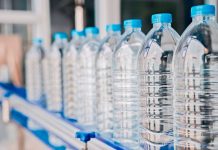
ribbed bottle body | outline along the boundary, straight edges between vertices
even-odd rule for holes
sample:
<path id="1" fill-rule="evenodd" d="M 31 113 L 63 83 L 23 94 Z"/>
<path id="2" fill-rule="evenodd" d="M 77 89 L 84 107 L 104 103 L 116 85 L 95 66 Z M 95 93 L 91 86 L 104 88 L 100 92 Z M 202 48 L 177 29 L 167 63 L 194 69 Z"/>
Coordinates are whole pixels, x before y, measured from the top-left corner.
<path id="1" fill-rule="evenodd" d="M 81 110 L 78 109 L 78 106 L 80 102 L 77 95 L 78 95 L 79 91 L 78 90 L 79 85 L 78 85 L 79 59 L 79 48 L 84 41 L 84 38 L 85 37 L 77 35 L 79 34 L 78 31 L 74 31 L 73 39 L 71 41 L 68 46 L 66 54 L 64 56 L 63 64 L 63 68 L 64 92 L 64 99 L 63 108 L 64 112 L 63 112 L 65 117 L 69 119 L 73 119 L 76 120 L 77 118 L 77 112 Z"/>
<path id="2" fill-rule="evenodd" d="M 155 23 L 153 27 L 148 34 L 144 45 L 139 55 L 138 65 L 139 73 L 139 81 L 140 103 L 140 142 L 141 146 L 145 149 L 152 150 L 161 150 L 161 148 L 168 146 L 173 146 L 173 94 L 172 71 L 172 60 L 175 47 L 179 37 L 179 35 L 172 29 L 170 24 L 161 24 L 157 25 Z"/>
<path id="3" fill-rule="evenodd" d="M 217 104 L 218 96 L 218 69 L 217 71 L 218 63 L 218 40 L 216 36 L 218 35 L 218 26 L 216 22 L 214 17 L 209 15 L 210 16 L 197 16 L 193 18 L 193 21 L 190 26 L 186 29 L 178 46 L 176 52 L 174 59 L 174 105 L 175 109 L 174 113 L 175 119 L 174 125 L 175 133 L 175 149 L 181 150 L 182 149 L 209 150 L 213 150 L 218 149 L 218 138 L 217 134 L 218 128 L 217 129 L 218 118 L 217 114 L 218 110 L 218 102 Z"/>
<path id="4" fill-rule="evenodd" d="M 29 52 L 28 51 L 26 57 L 25 61 L 26 73 L 25 72 L 26 77 L 26 81 L 27 97 L 28 100 L 33 102 L 37 102 L 41 100 L 43 94 L 42 77 L 42 53 L 43 49 L 39 46 L 33 46 Z"/>
<path id="5" fill-rule="evenodd" d="M 63 98 L 64 100 L 63 91 L 63 59 L 65 52 L 67 44 L 67 41 L 63 41 L 60 39 L 59 40 L 58 42 L 53 44 L 48 56 L 48 63 L 49 75 L 48 90 L 47 101 L 46 105 L 48 110 L 55 113 L 61 113 L 63 109 Z"/>
<path id="6" fill-rule="evenodd" d="M 97 128 L 101 135 L 108 138 L 112 137 L 113 130 L 112 132 L 113 126 L 113 111 L 112 90 L 112 57 L 115 46 L 116 46 L 120 39 L 120 31 L 116 33 L 109 33 L 107 37 L 102 42 L 97 55 L 96 62 L 96 77 L 97 99 L 97 103 L 96 101 L 97 107 Z"/>
<path id="7" fill-rule="evenodd" d="M 125 32 L 122 38 L 113 55 L 113 87 L 112 91 L 113 95 L 113 115 L 114 125 L 113 129 L 114 133 L 113 137 L 116 141 L 121 143 L 126 146 L 130 147 L 132 149 L 138 149 L 139 147 L 138 141 L 139 135 L 139 103 L 138 82 L 137 65 L 137 61 L 138 53 L 141 48 L 145 38 L 144 34 L 137 27 L 136 29 L 130 29 Z"/>
<path id="8" fill-rule="evenodd" d="M 96 39 L 88 39 L 81 47 L 80 53 L 79 56 L 79 72 L 78 76 L 79 92 L 79 98 L 80 102 L 78 106 L 78 121 L 82 124 L 87 127 L 96 128 L 96 56 L 98 51 L 99 45 L 99 41 Z"/>

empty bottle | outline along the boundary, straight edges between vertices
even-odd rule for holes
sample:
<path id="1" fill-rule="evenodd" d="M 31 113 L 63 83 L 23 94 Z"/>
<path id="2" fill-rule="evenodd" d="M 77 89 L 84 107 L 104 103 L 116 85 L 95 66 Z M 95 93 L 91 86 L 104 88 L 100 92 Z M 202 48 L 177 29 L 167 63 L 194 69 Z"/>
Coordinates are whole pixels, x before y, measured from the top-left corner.
<path id="1" fill-rule="evenodd" d="M 80 65 L 78 78 L 79 82 L 79 98 L 80 102 L 78 105 L 78 111 L 77 113 L 78 117 L 77 117 L 79 122 L 85 126 L 85 127 L 96 128 L 96 71 L 96 64 L 95 66 L 96 57 L 99 47 L 100 44 L 98 39 L 99 29 L 95 27 L 89 27 L 85 29 L 86 39 L 84 43 L 82 45 L 80 50 L 79 59 L 79 63 Z"/>
<path id="2" fill-rule="evenodd" d="M 181 39 L 176 49 L 173 61 L 174 83 L 174 112 L 175 122 L 174 120 L 175 149 L 180 150 L 188 149 L 193 150 L 214 150 L 218 149 L 218 112 L 218 62 L 218 25 L 215 20 L 215 7 L 212 5 L 199 5 L 191 8 L 192 22 L 182 35 Z"/>
<path id="3" fill-rule="evenodd" d="M 84 37 L 85 35 L 83 31 L 80 31 L 72 30 L 71 35 L 72 35 L 72 39 L 69 44 L 68 47 L 68 49 L 64 57 L 64 116 L 69 119 L 76 119 L 76 115 L 75 114 L 77 110 L 77 104 L 79 100 L 76 97 L 78 84 L 77 86 L 77 75 L 78 71 L 77 71 L 79 63 L 78 62 L 79 48 L 83 42 L 84 41 Z M 77 99 L 77 103 L 76 101 Z"/>
<path id="4" fill-rule="evenodd" d="M 115 48 L 121 37 L 121 29 L 120 24 L 112 24 L 106 26 L 107 35 L 103 40 L 100 45 L 100 47 L 97 55 L 96 64 L 96 70 L 97 82 L 96 80 L 97 88 L 97 127 L 102 136 L 109 138 L 113 137 L 112 136 L 113 118 L 112 92 L 112 55 Z"/>
<path id="5" fill-rule="evenodd" d="M 122 37 L 120 42 L 119 42 L 113 55 L 112 63 L 113 77 L 113 87 L 112 91 L 113 95 L 113 108 L 114 112 L 113 116 L 114 120 L 114 137 L 115 141 L 119 142 L 131 149 L 139 149 L 139 103 L 138 86 L 137 63 L 137 59 L 138 53 L 142 46 L 145 39 L 145 35 L 141 31 L 141 27 L 142 25 L 141 20 L 135 19 L 130 20 L 125 20 L 124 23 L 125 31 Z"/>
<path id="6" fill-rule="evenodd" d="M 173 97 L 172 70 L 172 60 L 174 51 L 179 38 L 179 36 L 175 30 L 171 26 L 172 19 L 172 15 L 168 13 L 161 13 L 152 15 L 152 21 L 153 27 L 148 33 L 144 44 L 142 49 L 139 53 L 138 66 L 139 75 L 140 109 L 140 140 L 141 148 L 149 150 L 160 150 L 167 147 L 168 150 L 173 148 Z"/>
<path id="7" fill-rule="evenodd" d="M 41 103 L 43 100 L 43 82 L 42 77 L 43 73 L 42 64 L 44 57 L 44 53 L 45 51 L 42 44 L 43 42 L 44 41 L 40 38 L 34 38 L 32 43 L 32 47 L 31 48 L 27 53 L 25 61 L 26 77 L 26 83 L 27 99 L 31 102 L 37 104 L 41 104 Z M 32 130 L 38 130 L 41 128 L 33 120 L 29 120 L 28 123 L 28 127 Z"/>
<path id="8" fill-rule="evenodd" d="M 48 90 L 47 105 L 47 109 L 52 112 L 57 113 L 61 113 L 63 108 L 63 84 L 63 59 L 67 46 L 67 37 L 66 33 L 58 32 L 54 34 L 54 41 L 52 45 L 51 50 L 49 53 L 48 59 L 49 73 L 49 85 Z"/>

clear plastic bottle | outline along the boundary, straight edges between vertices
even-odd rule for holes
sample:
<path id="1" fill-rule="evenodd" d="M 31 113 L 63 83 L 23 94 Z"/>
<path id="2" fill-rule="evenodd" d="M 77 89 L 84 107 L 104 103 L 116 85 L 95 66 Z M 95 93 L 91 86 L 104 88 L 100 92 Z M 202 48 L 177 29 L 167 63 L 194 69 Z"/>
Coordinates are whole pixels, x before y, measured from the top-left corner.
<path id="1" fill-rule="evenodd" d="M 161 13 L 152 15 L 152 21 L 153 27 L 148 33 L 144 44 L 142 49 L 139 53 L 138 66 L 139 75 L 140 109 L 141 112 L 140 117 L 140 144 L 143 149 L 152 150 L 160 150 L 165 147 L 169 150 L 173 145 L 173 100 L 172 67 L 172 60 L 174 51 L 179 38 L 178 34 L 171 26 L 172 19 L 172 15 L 168 13 Z"/>
<path id="2" fill-rule="evenodd" d="M 34 103 L 39 102 L 42 98 L 43 93 L 42 84 L 42 61 L 44 54 L 44 49 L 42 45 L 42 39 L 40 38 L 34 38 L 32 43 L 32 47 L 31 48 L 27 53 L 25 61 L 26 73 L 26 81 L 27 99 L 30 101 Z"/>
<path id="3" fill-rule="evenodd" d="M 85 35 L 83 31 L 80 31 L 72 30 L 71 35 L 72 35 L 72 39 L 69 44 L 68 47 L 67 53 L 64 56 L 64 116 L 69 119 L 77 119 L 75 114 L 77 110 L 77 104 L 76 100 L 79 101 L 76 97 L 77 89 L 78 85 L 77 84 L 77 76 L 78 62 L 79 48 L 84 41 Z"/>
<path id="4" fill-rule="evenodd" d="M 138 53 L 142 46 L 145 39 L 145 35 L 141 31 L 141 27 L 142 25 L 141 20 L 135 19 L 130 20 L 125 20 L 124 23 L 125 31 L 122 37 L 120 42 L 119 42 L 113 55 L 112 63 L 113 77 L 113 87 L 112 91 L 113 97 L 113 105 L 114 131 L 114 140 L 123 144 L 131 149 L 139 149 L 139 107 L 138 83 L 137 66 L 137 61 Z"/>
<path id="5" fill-rule="evenodd" d="M 51 47 L 51 50 L 47 53 L 47 57 L 48 81 L 48 90 L 46 102 L 47 111 L 48 110 L 58 116 L 62 115 L 63 107 L 63 97 L 64 99 L 63 92 L 63 59 L 66 52 L 68 43 L 67 42 L 67 34 L 62 32 L 55 32 L 53 36 L 54 41 Z M 62 146 L 63 142 L 57 137 L 55 135 L 49 134 L 49 139 L 50 143 L 56 146 Z"/>
<path id="6" fill-rule="evenodd" d="M 78 111 L 77 113 L 78 117 L 78 121 L 86 127 L 92 128 L 95 129 L 96 127 L 96 74 L 95 70 L 96 71 L 95 67 L 96 57 L 99 47 L 100 43 L 98 39 L 99 29 L 95 27 L 89 27 L 85 29 L 86 39 L 84 43 L 82 45 L 80 50 L 79 59 L 80 66 L 79 70 L 79 74 L 78 78 L 79 82 L 79 98 L 80 102 L 78 105 Z"/>
<path id="7" fill-rule="evenodd" d="M 32 46 L 30 50 L 27 53 L 25 61 L 25 74 L 26 80 L 25 78 L 26 83 L 27 99 L 31 102 L 39 105 L 40 104 L 43 102 L 43 82 L 42 78 L 43 74 L 42 64 L 44 57 L 45 50 L 43 47 L 43 40 L 40 38 L 34 38 L 32 42 Z M 28 127 L 32 130 L 39 130 L 41 127 L 38 125 L 32 120 L 28 120 Z"/>
<path id="8" fill-rule="evenodd" d="M 60 32 L 58 32 L 54 34 L 54 41 L 52 45 L 51 50 L 49 53 L 48 57 L 49 75 L 49 83 L 48 92 L 47 103 L 46 105 L 48 110 L 55 113 L 61 113 L 63 109 L 63 58 L 67 48 L 67 37 L 66 33 Z"/>
<path id="9" fill-rule="evenodd" d="M 187 149 L 192 150 L 218 150 L 218 92 L 218 37 L 217 39 L 218 31 L 218 25 L 215 20 L 215 7 L 212 5 L 200 5 L 198 6 L 194 6 L 191 10 L 192 22 L 182 35 L 181 39 L 176 49 L 173 61 L 174 83 L 174 116 L 175 120 L 174 122 L 175 150 L 181 150 Z"/>
<path id="10" fill-rule="evenodd" d="M 112 55 L 115 48 L 121 37 L 121 28 L 120 24 L 110 24 L 112 25 L 107 25 L 106 29 L 107 31 L 107 35 L 103 40 L 100 45 L 100 47 L 97 55 L 96 64 L 96 70 L 97 98 L 97 128 L 100 133 L 103 137 L 111 138 L 112 136 L 113 117 L 113 113 L 112 92 Z"/>

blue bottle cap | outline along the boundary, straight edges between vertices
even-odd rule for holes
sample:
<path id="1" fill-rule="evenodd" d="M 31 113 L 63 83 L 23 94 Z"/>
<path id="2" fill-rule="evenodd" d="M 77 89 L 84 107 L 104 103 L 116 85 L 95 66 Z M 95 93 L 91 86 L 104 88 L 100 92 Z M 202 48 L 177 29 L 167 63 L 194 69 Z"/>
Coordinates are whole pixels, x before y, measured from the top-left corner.
<path id="1" fill-rule="evenodd" d="M 80 36 L 85 36 L 85 34 L 84 30 L 80 31 L 77 31 L 77 34 Z"/>
<path id="2" fill-rule="evenodd" d="M 140 19 L 128 19 L 130 20 L 126 20 L 125 19 L 124 24 L 125 29 L 127 27 L 140 28 L 142 27 L 142 20 Z"/>
<path id="3" fill-rule="evenodd" d="M 96 27 L 89 27 L 85 28 L 85 32 L 86 36 L 88 34 L 95 34 L 95 35 L 99 34 L 99 29 Z"/>
<path id="4" fill-rule="evenodd" d="M 171 23 L 172 21 L 172 14 L 168 13 L 160 13 L 158 14 L 153 14 L 151 18 L 152 24 L 159 23 Z"/>
<path id="5" fill-rule="evenodd" d="M 56 32 L 53 34 L 53 38 L 56 39 L 67 39 L 67 34 L 64 32 Z"/>
<path id="6" fill-rule="evenodd" d="M 191 9 L 191 17 L 194 17 L 200 15 L 215 15 L 215 6 L 213 5 L 196 5 L 198 6 L 193 6 Z"/>
<path id="7" fill-rule="evenodd" d="M 77 31 L 74 29 L 71 30 L 71 35 L 72 37 L 76 35 L 77 35 Z"/>
<path id="8" fill-rule="evenodd" d="M 112 31 L 121 31 L 121 25 L 119 24 L 110 24 L 106 26 L 106 30 L 107 32 Z"/>
<path id="9" fill-rule="evenodd" d="M 72 30 L 71 31 L 71 35 L 72 37 L 77 36 L 85 36 L 85 35 L 84 31 L 78 31 L 74 29 Z"/>
<path id="10" fill-rule="evenodd" d="M 43 43 L 43 39 L 41 38 L 33 38 L 32 43 L 37 44 L 42 44 Z"/>

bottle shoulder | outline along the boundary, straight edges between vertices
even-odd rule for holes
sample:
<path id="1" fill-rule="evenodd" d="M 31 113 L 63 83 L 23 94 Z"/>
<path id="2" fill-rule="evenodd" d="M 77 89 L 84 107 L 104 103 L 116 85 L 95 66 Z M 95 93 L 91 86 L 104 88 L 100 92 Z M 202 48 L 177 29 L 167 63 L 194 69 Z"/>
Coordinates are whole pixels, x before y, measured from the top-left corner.
<path id="1" fill-rule="evenodd" d="M 77 56 L 79 52 L 78 49 L 79 48 L 75 46 L 77 45 L 71 44 L 69 44 L 66 50 L 66 52 L 64 56 L 64 57 L 68 57 L 72 58 Z"/>
<path id="2" fill-rule="evenodd" d="M 167 44 L 164 42 L 170 42 L 174 44 L 178 42 L 180 38 L 179 34 L 171 27 L 162 27 L 158 28 L 155 28 L 151 29 L 151 31 L 147 34 L 146 38 L 145 43 L 149 41 L 149 40 L 153 40 L 157 41 L 160 46 L 165 45 L 163 44 Z"/>
<path id="3" fill-rule="evenodd" d="M 35 57 L 36 59 L 36 57 L 41 58 L 43 54 L 42 55 L 42 51 L 41 47 L 32 46 L 28 52 L 26 54 L 27 57 L 31 57 L 31 58 Z"/>
<path id="4" fill-rule="evenodd" d="M 120 40 L 121 39 L 121 35 L 107 35 L 101 42 L 99 47 L 98 54 L 103 54 L 103 55 L 108 53 L 112 53 L 114 51 L 116 46 Z"/>
<path id="5" fill-rule="evenodd" d="M 126 53 L 131 51 L 131 53 L 134 52 L 132 53 L 137 53 L 141 48 L 145 40 L 145 34 L 143 32 L 139 31 L 134 31 L 132 32 L 124 32 L 124 33 L 121 38 L 117 45 L 116 45 L 114 53 L 116 53 L 114 54 L 122 52 Z"/>
<path id="6" fill-rule="evenodd" d="M 68 46 L 67 47 L 67 52 L 71 52 L 78 51 L 78 47 L 81 45 L 74 43 L 76 42 L 70 42 Z"/>
<path id="7" fill-rule="evenodd" d="M 152 28 L 147 35 L 145 42 L 143 45 L 143 46 L 139 53 L 141 54 L 139 55 L 147 56 L 152 55 L 153 57 L 157 57 L 155 55 L 161 56 L 165 53 L 173 53 L 173 52 L 175 49 L 176 45 L 178 42 L 180 38 L 179 34 L 171 27 L 161 27 L 157 28 Z"/>
<path id="8" fill-rule="evenodd" d="M 187 72 L 193 71 L 193 68 L 195 68 L 195 71 L 199 71 L 199 70 L 207 68 L 207 66 L 213 67 L 217 65 L 218 53 L 218 38 L 216 37 L 218 34 L 218 24 L 213 21 L 214 22 L 199 22 L 201 23 L 192 22 L 183 34 L 181 39 L 176 49 L 173 62 L 173 70 L 178 73 L 185 73 L 182 71 L 189 71 Z"/>
<path id="9" fill-rule="evenodd" d="M 97 52 L 98 50 L 100 45 L 100 41 L 97 39 L 88 39 L 90 40 L 86 40 L 81 46 L 80 49 L 80 53 L 82 53 L 87 51 L 91 51 L 94 52 L 92 51 Z"/>
<path id="10" fill-rule="evenodd" d="M 212 52 L 217 53 L 218 51 L 218 37 L 217 39 L 218 31 L 218 24 L 214 22 L 206 22 L 196 23 L 194 22 L 189 25 L 189 26 L 184 32 L 178 45 L 177 44 L 176 52 L 178 53 L 181 51 L 188 50 L 187 49 L 193 51 L 195 50 L 193 49 L 188 48 L 191 45 L 195 45 L 195 48 L 198 44 L 200 47 L 200 45 L 204 47 L 204 48 L 208 50 L 205 50 L 205 54 L 214 53 Z M 201 53 L 200 50 L 199 53 Z M 197 50 L 196 52 L 198 52 Z"/>
<path id="11" fill-rule="evenodd" d="M 96 39 L 87 39 L 87 41 L 86 39 L 82 45 L 82 47 L 89 45 L 100 45 L 100 40 Z"/>
<path id="12" fill-rule="evenodd" d="M 77 48 L 81 46 L 84 42 L 85 41 L 82 37 L 82 39 L 74 39 L 73 41 L 73 39 L 69 42 L 68 47 L 69 47 L 73 46 Z"/>

